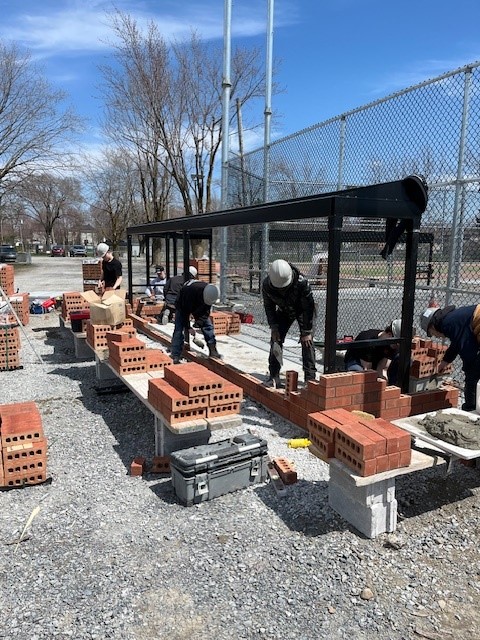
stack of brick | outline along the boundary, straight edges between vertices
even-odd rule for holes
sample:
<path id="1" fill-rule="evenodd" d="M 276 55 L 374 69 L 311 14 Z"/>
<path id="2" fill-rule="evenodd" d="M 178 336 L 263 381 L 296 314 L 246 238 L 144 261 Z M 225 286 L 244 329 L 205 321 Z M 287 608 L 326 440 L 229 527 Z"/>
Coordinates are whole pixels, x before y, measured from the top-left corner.
<path id="1" fill-rule="evenodd" d="M 107 338 L 107 334 L 113 331 L 115 328 L 110 325 L 94 325 L 89 322 L 85 324 L 86 340 L 87 344 L 95 351 L 100 351 L 108 348 Z M 115 331 L 120 330 L 118 331 L 126 332 L 131 337 L 136 337 L 136 330 L 134 329 L 132 320 L 127 318 L 120 327 L 116 327 Z"/>
<path id="2" fill-rule="evenodd" d="M 211 312 L 210 317 L 212 321 L 216 335 L 223 335 L 236 334 L 240 333 L 241 325 L 240 316 L 235 313 L 224 312 L 214 311 L 216 312 Z"/>
<path id="3" fill-rule="evenodd" d="M 87 259 L 82 261 L 83 291 L 96 290 L 98 283 L 101 278 L 102 274 L 102 259 Z"/>
<path id="4" fill-rule="evenodd" d="M 138 373 L 142 373 L 146 372 L 146 346 L 144 342 L 135 337 L 126 336 L 126 338 L 119 341 L 110 341 L 108 344 L 109 355 L 108 359 L 110 364 L 120 376 Z"/>
<path id="5" fill-rule="evenodd" d="M 139 315 L 139 317 L 150 319 L 155 322 L 157 317 L 161 314 L 164 308 L 164 303 L 160 301 L 156 301 L 154 304 L 148 303 L 143 303 L 141 298 L 137 298 L 133 300 L 133 312 L 135 315 Z"/>
<path id="6" fill-rule="evenodd" d="M 80 311 L 88 308 L 88 304 L 81 294 L 80 292 L 64 292 L 62 299 L 61 314 L 62 318 L 66 321 L 70 319 L 70 311 Z"/>
<path id="7" fill-rule="evenodd" d="M 147 349 L 145 344 L 142 342 L 144 349 L 140 349 L 145 357 L 144 362 L 146 372 L 163 370 L 168 365 L 172 364 L 172 359 L 165 353 L 159 349 L 151 348 Z M 132 346 L 132 340 L 136 340 L 138 344 L 141 342 L 134 337 L 136 336 L 131 336 L 128 330 L 118 329 L 120 330 L 110 331 L 106 334 L 107 347 L 109 351 L 109 361 L 111 358 L 111 354 L 118 354 L 120 352 L 118 344 L 127 345 L 128 342 Z M 124 366 L 128 366 L 128 363 L 124 360 Z M 114 358 L 118 357 L 114 355 Z"/>
<path id="8" fill-rule="evenodd" d="M 10 296 L 14 294 L 14 266 L 7 264 L 0 264 L 0 286 L 6 296 Z"/>
<path id="9" fill-rule="evenodd" d="M 167 423 L 171 425 L 194 420 L 215 418 L 238 414 L 243 396 L 242 388 L 229 382 L 220 376 L 211 372 L 201 365 L 194 363 L 186 363 L 165 368 L 165 379 L 149 379 L 148 398 L 150 403 L 164 418 Z"/>
<path id="10" fill-rule="evenodd" d="M 20 367 L 20 357 L 19 353 L 20 347 L 20 342 L 19 329 L 14 315 L 5 315 L 3 320 L 4 324 L 0 324 L 0 371 L 7 371 L 17 369 Z"/>
<path id="11" fill-rule="evenodd" d="M 308 422 L 309 437 L 323 459 L 327 460 L 334 457 L 340 460 L 360 476 L 369 476 L 403 467 L 409 466 L 411 459 L 411 437 L 409 433 L 381 418 L 369 419 L 363 418 L 343 409 L 334 409 L 310 414 Z"/>
<path id="12" fill-rule="evenodd" d="M 220 262 L 213 262 L 211 266 L 212 275 L 210 280 L 210 261 L 207 259 L 201 259 L 199 260 L 190 260 L 190 266 L 194 266 L 197 270 L 197 279 L 201 281 L 207 282 L 211 282 L 215 284 L 217 281 L 217 275 L 220 270 Z"/>
<path id="13" fill-rule="evenodd" d="M 437 371 L 439 363 L 441 362 L 448 347 L 439 342 L 429 339 L 425 340 L 416 337 L 412 342 L 412 348 L 411 355 L 412 361 L 410 371 L 410 375 L 414 384 L 419 383 L 422 379 L 428 381 Z M 453 364 L 449 364 L 443 372 L 444 375 L 451 374 L 453 370 Z"/>
<path id="14" fill-rule="evenodd" d="M 30 316 L 29 293 L 20 293 L 9 297 L 9 302 L 12 308 L 15 312 L 18 318 L 23 326 L 28 325 Z"/>
<path id="15" fill-rule="evenodd" d="M 0 434 L 1 450 L 0 485 L 6 487 L 19 487 L 44 482 L 46 478 L 47 458 L 46 460 L 47 443 L 44 435 L 41 417 L 35 402 L 20 403 L 0 405 Z"/>

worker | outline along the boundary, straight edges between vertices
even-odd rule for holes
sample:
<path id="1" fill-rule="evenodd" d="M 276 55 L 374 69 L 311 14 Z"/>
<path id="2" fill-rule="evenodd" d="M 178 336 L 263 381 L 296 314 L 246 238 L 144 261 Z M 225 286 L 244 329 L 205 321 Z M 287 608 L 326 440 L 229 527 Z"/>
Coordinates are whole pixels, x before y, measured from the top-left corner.
<path id="1" fill-rule="evenodd" d="M 465 376 L 464 395 L 464 402 L 461 408 L 466 411 L 474 411 L 476 407 L 476 397 L 477 385 L 480 379 L 480 355 L 479 351 L 480 331 L 480 305 L 473 305 L 456 308 L 453 304 L 444 308 L 436 307 L 430 307 L 425 310 L 420 317 L 421 327 L 429 337 L 446 338 L 450 339 L 450 344 L 437 368 L 437 373 L 442 374 L 447 366 L 459 355 L 462 361 Z"/>
<path id="2" fill-rule="evenodd" d="M 165 325 L 172 321 L 175 313 L 175 304 L 179 293 L 185 281 L 184 273 L 182 273 L 166 280 L 163 290 L 165 305 L 161 317 L 161 324 Z M 189 268 L 189 279 L 195 279 L 197 276 L 197 269 L 191 265 Z"/>
<path id="3" fill-rule="evenodd" d="M 164 266 L 158 265 L 155 267 L 156 273 L 156 277 L 152 278 L 150 283 L 145 290 L 145 295 L 146 295 L 153 299 L 162 300 L 164 299 L 164 286 L 166 282 L 166 275 Z"/>
<path id="4" fill-rule="evenodd" d="M 283 345 L 287 334 L 293 322 L 297 320 L 300 332 L 300 340 L 302 351 L 302 360 L 305 381 L 314 380 L 316 372 L 315 359 L 315 349 L 313 343 L 313 323 L 315 312 L 315 306 L 312 289 L 306 277 L 292 264 L 282 259 L 277 259 L 270 264 L 267 277 L 263 280 L 262 287 L 263 302 L 268 324 L 271 330 L 269 361 L 269 379 L 265 382 L 265 386 L 281 388 L 280 373 L 282 361 Z"/>
<path id="5" fill-rule="evenodd" d="M 185 331 L 190 329 L 190 316 L 193 316 L 195 327 L 200 329 L 203 335 L 209 351 L 209 357 L 222 358 L 217 350 L 213 324 L 210 318 L 211 306 L 219 297 L 219 290 L 216 285 L 193 279 L 189 279 L 181 288 L 175 303 L 175 325 L 171 343 L 171 356 L 174 364 L 180 363 L 184 342 Z"/>
<path id="6" fill-rule="evenodd" d="M 106 243 L 102 242 L 97 245 L 96 252 L 98 257 L 102 258 L 102 276 L 98 283 L 98 287 L 101 292 L 119 289 L 122 282 L 122 264 L 118 259 L 114 257 L 112 252 Z"/>
<path id="7" fill-rule="evenodd" d="M 345 371 L 361 371 L 375 369 L 379 378 L 387 379 L 389 384 L 396 384 L 398 375 L 399 345 L 395 344 L 386 345 L 358 347 L 351 346 L 347 348 L 344 358 Z M 353 342 L 367 340 L 374 340 L 400 337 L 401 331 L 401 319 L 394 319 L 384 330 L 376 329 L 368 329 L 360 332 L 355 338 Z"/>

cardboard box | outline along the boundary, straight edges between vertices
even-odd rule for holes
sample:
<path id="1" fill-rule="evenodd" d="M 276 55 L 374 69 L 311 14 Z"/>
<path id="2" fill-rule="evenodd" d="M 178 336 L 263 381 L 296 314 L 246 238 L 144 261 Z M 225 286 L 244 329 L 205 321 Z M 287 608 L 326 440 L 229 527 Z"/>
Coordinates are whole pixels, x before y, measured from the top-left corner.
<path id="1" fill-rule="evenodd" d="M 81 292 L 82 297 L 90 304 L 90 318 L 91 324 L 110 325 L 117 325 L 123 323 L 126 317 L 125 310 L 125 302 L 126 290 L 106 291 L 101 298 L 92 290 Z"/>

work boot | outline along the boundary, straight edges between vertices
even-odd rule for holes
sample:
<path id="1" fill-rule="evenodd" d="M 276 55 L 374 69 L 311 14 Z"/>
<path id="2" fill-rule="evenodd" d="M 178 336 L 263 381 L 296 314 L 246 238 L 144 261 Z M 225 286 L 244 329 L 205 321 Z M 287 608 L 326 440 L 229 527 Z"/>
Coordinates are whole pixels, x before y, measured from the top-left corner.
<path id="1" fill-rule="evenodd" d="M 182 363 L 181 362 L 181 361 L 179 357 L 175 357 L 177 358 L 173 358 L 172 361 L 174 365 Z"/>
<path id="2" fill-rule="evenodd" d="M 209 357 L 221 359 L 222 357 L 219 353 L 216 346 L 216 343 L 206 345 L 208 346 L 209 353 Z"/>
<path id="3" fill-rule="evenodd" d="M 162 314 L 161 320 L 161 324 L 164 325 L 168 324 L 169 319 L 167 311 Z"/>

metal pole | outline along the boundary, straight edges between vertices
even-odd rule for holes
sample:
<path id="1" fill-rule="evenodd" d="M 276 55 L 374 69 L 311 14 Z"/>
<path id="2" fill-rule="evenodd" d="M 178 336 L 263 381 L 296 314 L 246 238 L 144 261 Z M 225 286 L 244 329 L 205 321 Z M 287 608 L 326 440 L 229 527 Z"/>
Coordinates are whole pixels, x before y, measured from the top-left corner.
<path id="1" fill-rule="evenodd" d="M 222 159 L 221 184 L 221 209 L 224 210 L 228 207 L 228 171 L 229 149 L 229 111 L 231 88 L 230 72 L 231 62 L 231 18 L 232 0 L 225 0 L 224 7 L 224 56 L 222 90 Z M 223 304 L 226 300 L 227 279 L 228 265 L 227 261 L 228 231 L 227 227 L 222 227 L 220 234 L 220 260 L 221 264 L 220 273 L 220 298 Z"/>
<path id="2" fill-rule="evenodd" d="M 469 104 L 470 91 L 472 72 L 472 68 L 467 68 L 465 74 L 463 108 L 459 146 L 454 206 L 452 225 L 452 245 L 449 260 L 446 288 L 446 297 L 445 304 L 448 306 L 451 302 L 452 293 L 451 291 L 453 282 L 458 283 L 459 277 L 459 270 L 461 266 L 461 231 L 463 200 L 462 195 L 464 187 L 463 182 L 465 150 L 465 144 L 468 126 Z"/>
<path id="3" fill-rule="evenodd" d="M 264 119 L 264 145 L 263 190 L 263 200 L 266 204 L 269 200 L 270 149 L 271 120 L 272 110 L 271 106 L 272 84 L 273 54 L 273 26 L 274 0 L 267 0 L 268 7 L 267 18 L 266 60 L 266 81 Z M 267 222 L 262 227 L 261 256 L 261 262 L 260 285 L 267 272 L 269 257 L 269 226 Z"/>
<path id="4" fill-rule="evenodd" d="M 346 117 L 343 115 L 340 120 L 340 131 L 339 150 L 338 173 L 337 189 L 342 191 L 344 182 L 344 173 L 345 151 L 345 141 L 346 121 Z"/>

